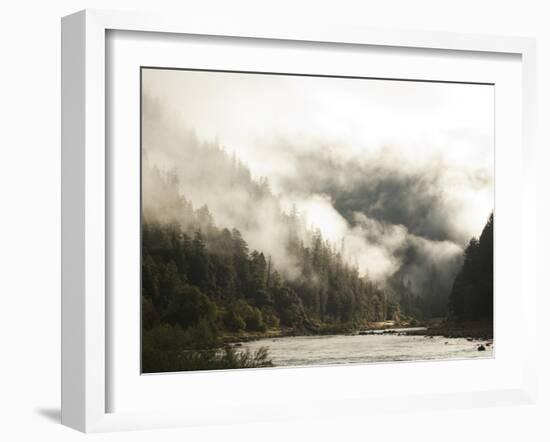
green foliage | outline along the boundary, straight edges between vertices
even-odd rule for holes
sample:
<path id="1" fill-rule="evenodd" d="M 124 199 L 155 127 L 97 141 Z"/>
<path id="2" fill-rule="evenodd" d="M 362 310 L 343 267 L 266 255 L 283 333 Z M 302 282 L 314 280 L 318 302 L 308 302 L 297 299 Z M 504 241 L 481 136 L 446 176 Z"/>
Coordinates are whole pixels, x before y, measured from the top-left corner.
<path id="1" fill-rule="evenodd" d="M 194 233 L 193 239 L 188 250 L 189 274 L 188 272 L 189 281 L 193 284 L 200 287 L 205 291 L 211 284 L 212 273 L 211 272 L 209 255 L 207 252 L 205 242 L 200 230 Z"/>
<path id="2" fill-rule="evenodd" d="M 225 312 L 223 316 L 223 323 L 226 328 L 231 331 L 236 332 L 243 331 L 246 327 L 246 323 L 240 315 L 233 309 L 229 307 Z"/>
<path id="3" fill-rule="evenodd" d="M 261 346 L 256 352 L 252 353 L 248 350 L 241 352 L 237 352 L 233 347 L 225 346 L 220 360 L 220 368 L 230 369 L 231 368 L 248 368 L 269 367 L 273 365 L 269 357 L 267 348 Z"/>
<path id="4" fill-rule="evenodd" d="M 320 326 L 319 333 L 324 335 L 337 334 L 342 334 L 349 333 L 356 329 L 356 324 L 352 323 L 325 323 Z"/>
<path id="5" fill-rule="evenodd" d="M 149 329 L 158 324 L 160 319 L 155 307 L 151 299 L 144 296 L 142 298 L 142 327 L 145 329 Z"/>
<path id="6" fill-rule="evenodd" d="M 263 321 L 262 313 L 258 308 L 250 306 L 245 300 L 239 300 L 232 303 L 228 308 L 225 317 L 224 322 L 228 328 L 233 331 L 247 330 L 248 331 L 265 331 L 267 328 Z"/>
<path id="7" fill-rule="evenodd" d="M 239 352 L 228 346 L 220 349 L 218 340 L 214 335 L 210 324 L 202 320 L 197 326 L 184 330 L 180 327 L 167 324 L 162 324 L 143 332 L 142 341 L 142 372 L 149 373 L 194 370 L 204 370 L 265 367 L 272 366 L 272 362 L 268 358 L 267 349 L 261 348 L 252 354 L 248 351 Z"/>
<path id="8" fill-rule="evenodd" d="M 301 300 L 293 289 L 284 286 L 277 289 L 274 294 L 274 309 L 278 312 L 280 319 L 282 325 L 299 327 L 303 325 L 305 314 Z"/>
<path id="9" fill-rule="evenodd" d="M 158 299 L 160 294 L 160 289 L 159 272 L 157 267 L 151 255 L 147 255 L 142 264 L 142 276 L 143 296 L 151 298 Z"/>
<path id="10" fill-rule="evenodd" d="M 275 310 L 270 306 L 264 306 L 261 308 L 261 312 L 263 320 L 267 328 L 275 329 L 279 328 L 280 324 L 280 320 Z"/>
<path id="11" fill-rule="evenodd" d="M 250 331 L 265 331 L 267 328 L 266 324 L 264 323 L 261 311 L 256 307 L 250 307 L 247 314 L 244 318 L 246 325 L 246 329 Z"/>
<path id="12" fill-rule="evenodd" d="M 167 323 L 176 324 L 184 328 L 197 325 L 202 320 L 206 320 L 210 322 L 215 322 L 216 316 L 216 307 L 214 303 L 195 286 L 186 285 L 182 285 L 174 294 L 171 298 L 164 317 Z"/>
<path id="13" fill-rule="evenodd" d="M 183 290 L 183 284 L 177 267 L 174 261 L 170 260 L 165 266 L 160 267 L 161 272 L 159 276 L 160 284 L 160 291 L 158 302 L 158 306 L 160 311 L 164 312 L 173 301 L 177 294 Z"/>

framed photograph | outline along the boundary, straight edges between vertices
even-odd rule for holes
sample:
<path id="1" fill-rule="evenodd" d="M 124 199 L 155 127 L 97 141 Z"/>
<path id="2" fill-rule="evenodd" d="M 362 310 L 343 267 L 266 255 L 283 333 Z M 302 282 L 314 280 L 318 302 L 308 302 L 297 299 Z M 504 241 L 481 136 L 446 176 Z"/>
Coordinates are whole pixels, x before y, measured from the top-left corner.
<path id="1" fill-rule="evenodd" d="M 533 358 L 535 328 L 527 309 L 535 303 L 534 270 L 528 260 L 534 248 L 534 178 L 531 172 L 534 134 L 534 40 L 518 38 L 309 26 L 298 29 L 272 24 L 220 24 L 105 11 L 81 11 L 62 20 L 62 423 L 85 432 L 345 415 L 363 415 L 382 410 L 435 409 L 533 402 L 535 390 Z"/>

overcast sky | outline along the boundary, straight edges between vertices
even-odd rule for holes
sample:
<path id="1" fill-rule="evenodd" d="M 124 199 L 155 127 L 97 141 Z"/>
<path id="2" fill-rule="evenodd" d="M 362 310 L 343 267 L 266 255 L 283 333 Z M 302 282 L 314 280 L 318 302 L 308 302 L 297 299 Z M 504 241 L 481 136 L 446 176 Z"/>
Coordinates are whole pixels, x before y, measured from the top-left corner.
<path id="1" fill-rule="evenodd" d="M 359 158 L 378 154 L 384 148 L 394 148 L 397 157 L 387 160 L 402 162 L 406 168 L 425 168 L 436 159 L 448 167 L 446 192 L 451 199 L 468 200 L 462 209 L 466 213 L 454 213 L 460 218 L 469 234 L 477 234 L 493 205 L 493 87 L 483 85 L 428 83 L 401 81 L 228 73 L 146 69 L 143 73 L 144 92 L 159 98 L 161 103 L 174 110 L 185 124 L 194 128 L 199 136 L 207 140 L 217 140 L 229 150 L 234 151 L 250 168 L 254 175 L 268 176 L 275 191 L 281 191 L 281 177 L 297 171 L 293 152 L 316 152 L 322 147 L 338 159 Z M 489 177 L 490 181 L 483 184 L 456 186 L 457 174 Z"/>
<path id="2" fill-rule="evenodd" d="M 352 235 L 368 236 L 377 231 L 391 243 L 407 236 L 409 242 L 427 241 L 436 245 L 440 253 L 458 253 L 470 237 L 478 236 L 493 207 L 493 145 L 494 91 L 493 86 L 381 80 L 145 69 L 143 73 L 143 93 L 160 103 L 182 127 L 193 128 L 201 140 L 218 142 L 245 162 L 254 175 L 268 177 L 272 188 L 287 207 L 295 203 L 312 225 L 321 228 L 325 236 L 334 241 Z M 384 253 L 393 254 L 391 247 L 384 244 Z"/>

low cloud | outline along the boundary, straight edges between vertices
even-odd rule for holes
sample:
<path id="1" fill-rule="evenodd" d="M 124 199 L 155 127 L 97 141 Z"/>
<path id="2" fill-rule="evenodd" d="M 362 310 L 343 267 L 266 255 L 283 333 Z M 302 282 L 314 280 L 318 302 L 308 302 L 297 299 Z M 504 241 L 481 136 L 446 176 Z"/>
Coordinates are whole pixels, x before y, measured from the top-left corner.
<path id="1" fill-rule="evenodd" d="M 292 106 L 292 96 L 272 97 L 278 89 L 263 87 L 265 76 L 257 80 L 251 76 L 238 78 L 240 101 L 222 99 L 232 88 L 208 76 L 169 73 L 169 87 L 162 83 L 165 74 L 151 75 L 144 78 L 143 135 L 144 165 L 177 174 L 179 191 L 197 207 L 207 204 L 219 226 L 239 229 L 251 247 L 268 253 L 291 276 L 295 268 L 285 249 L 287 215 L 296 210 L 303 225 L 302 235 L 307 236 L 306 229 L 319 229 L 323 235 L 345 259 L 374 281 L 384 284 L 391 278 L 398 278 L 419 292 L 434 272 L 450 284 L 461 262 L 463 248 L 472 236 L 478 235 L 493 207 L 493 188 L 491 116 L 485 117 L 492 95 L 485 89 L 438 88 L 432 99 L 443 111 L 438 114 L 425 105 L 416 114 L 410 104 L 401 112 L 402 95 L 411 100 L 429 97 L 426 86 L 387 85 L 378 88 L 369 83 L 358 102 L 352 94 L 344 94 L 352 113 L 341 107 L 327 111 L 326 94 L 321 94 L 305 108 L 300 103 L 308 100 L 308 92 L 278 78 L 280 91 L 290 90 L 301 99 Z M 161 206 L 170 207 L 169 197 L 144 184 L 143 206 L 158 214 Z M 205 93 L 211 101 L 202 101 L 199 93 L 190 94 L 201 106 L 178 96 L 178 85 L 185 85 L 188 94 L 193 84 L 207 86 Z M 390 90 L 393 107 L 383 107 Z M 247 106 L 246 118 L 238 123 L 237 118 Z M 366 100 L 375 92 L 377 107 Z M 477 108 L 472 100 L 479 95 L 483 96 Z M 259 90 L 264 91 L 261 102 L 254 98 Z M 227 158 L 232 158 L 233 166 L 228 168 Z M 307 110 L 312 117 L 298 115 Z M 473 110 L 468 114 L 468 99 Z M 262 106 L 272 102 L 273 109 Z"/>

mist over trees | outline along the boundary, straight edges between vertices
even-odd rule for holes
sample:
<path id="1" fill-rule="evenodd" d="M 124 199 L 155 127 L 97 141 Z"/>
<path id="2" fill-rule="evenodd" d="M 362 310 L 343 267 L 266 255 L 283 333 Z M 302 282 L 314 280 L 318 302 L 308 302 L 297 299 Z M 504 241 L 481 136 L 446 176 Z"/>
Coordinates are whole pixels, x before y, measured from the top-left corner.
<path id="1" fill-rule="evenodd" d="M 492 214 L 478 241 L 472 238 L 462 257 L 458 244 L 446 239 L 450 230 L 441 223 L 442 210 L 437 204 L 438 192 L 428 192 L 430 177 L 392 175 L 383 183 L 375 168 L 360 169 L 348 163 L 349 173 L 354 183 L 364 180 L 361 186 L 320 185 L 313 177 L 303 180 L 322 189 L 324 198 L 344 213 L 341 239 L 328 238 L 302 213 L 294 205 L 289 209 L 273 191 L 267 178 L 253 176 L 249 168 L 234 154 L 229 153 L 217 142 L 202 142 L 193 131 L 180 127 L 165 114 L 157 103 L 146 97 L 143 125 L 142 194 L 142 370 L 151 372 L 271 366 L 270 355 L 263 349 L 254 354 L 239 352 L 226 344 L 235 336 L 264 335 L 274 330 L 295 334 L 339 333 L 356 330 L 373 322 L 389 320 L 414 322 L 450 316 L 458 320 L 492 319 Z M 340 182 L 345 174 L 341 168 L 326 169 L 325 163 L 313 161 L 309 168 Z M 415 216 L 411 230 L 399 223 L 404 219 Z M 389 213 L 397 225 L 383 223 Z M 360 206 L 368 207 L 370 217 L 358 210 Z M 404 204 L 411 189 L 416 198 Z M 371 169 L 371 177 L 361 174 Z"/>
<path id="2" fill-rule="evenodd" d="M 432 267 L 449 283 L 446 293 L 461 263 L 462 249 L 469 235 L 459 242 L 451 232 L 449 212 L 453 209 L 444 202 L 440 176 L 441 165 L 427 170 L 415 168 L 406 174 L 394 166 L 397 162 L 391 158 L 368 157 L 360 163 L 340 160 L 325 154 L 322 145 L 317 156 L 298 155 L 299 147 L 290 148 L 283 143 L 272 146 L 287 161 L 287 156 L 295 162 L 292 168 L 284 164 L 278 174 L 287 176 L 288 182 L 277 181 L 276 191 L 262 176 L 253 177 L 249 168 L 233 153 L 226 152 L 218 141 L 203 141 L 173 112 L 167 112 L 159 102 L 145 94 L 143 109 L 143 158 L 146 167 L 157 167 L 164 173 L 177 173 L 179 191 L 189 200 L 199 205 L 206 204 L 220 226 L 239 229 L 251 247 L 270 254 L 279 267 L 292 272 L 293 263 L 286 250 L 287 226 L 281 219 L 281 211 L 291 212 L 293 204 L 305 226 L 322 225 L 324 237 L 337 245 L 344 259 L 358 268 L 359 273 L 380 284 L 397 272 L 409 283 L 412 291 L 419 296 Z M 154 212 L 159 219 L 172 220 L 176 214 L 169 212 L 170 202 L 144 175 L 143 200 L 147 205 L 144 209 Z M 438 224 L 445 234 L 428 234 Z M 340 250 L 342 242 L 346 248 Z"/>
<path id="3" fill-rule="evenodd" d="M 269 329 L 288 329 L 295 333 L 326 333 L 350 330 L 369 321 L 380 321 L 399 317 L 398 299 L 359 274 L 357 268 L 347 263 L 336 246 L 324 239 L 320 231 L 308 229 L 295 211 L 288 214 L 279 209 L 277 226 L 285 232 L 283 245 L 285 260 L 282 266 L 261 250 L 252 250 L 238 228 L 218 227 L 208 207 L 204 205 L 197 209 L 181 194 L 178 173 L 164 173 L 144 163 L 143 185 L 158 192 L 159 197 L 144 201 L 142 227 L 142 286 L 143 368 L 145 372 L 233 367 L 235 355 L 229 347 L 222 356 L 215 351 L 223 344 L 223 335 L 245 332 L 264 332 Z M 227 186 L 248 187 L 249 198 L 259 197 L 275 200 L 265 179 L 257 184 L 244 169 L 243 165 L 220 149 L 217 153 L 226 160 L 233 170 L 234 183 Z M 259 354 L 240 361 L 243 366 L 269 366 L 266 354 Z M 183 347 L 190 360 L 178 355 Z"/>
<path id="4" fill-rule="evenodd" d="M 293 261 L 292 270 L 277 267 L 270 256 L 258 250 L 250 250 L 249 245 L 238 229 L 218 228 L 207 206 L 195 209 L 185 197 L 179 196 L 176 174 L 162 174 L 156 168 L 146 172 L 157 188 L 170 201 L 169 212 L 180 216 L 169 222 L 157 219 L 152 212 L 144 210 L 142 229 L 142 322 L 144 330 L 143 362 L 145 371 L 165 370 L 165 365 L 158 366 L 156 346 L 163 335 L 176 334 L 179 346 L 207 354 L 221 344 L 220 335 L 243 332 L 263 332 L 271 328 L 291 329 L 295 333 L 319 333 L 350 330 L 357 324 L 394 318 L 398 313 L 398 303 L 368 279 L 359 276 L 357 269 L 346 263 L 339 252 L 318 231 L 307 231 L 306 240 L 298 234 L 305 229 L 295 212 L 279 214 L 287 227 L 287 239 L 284 245 Z M 180 360 L 179 369 L 195 369 L 202 364 L 206 367 L 224 365 L 221 361 L 206 361 L 200 358 L 183 364 Z"/>

